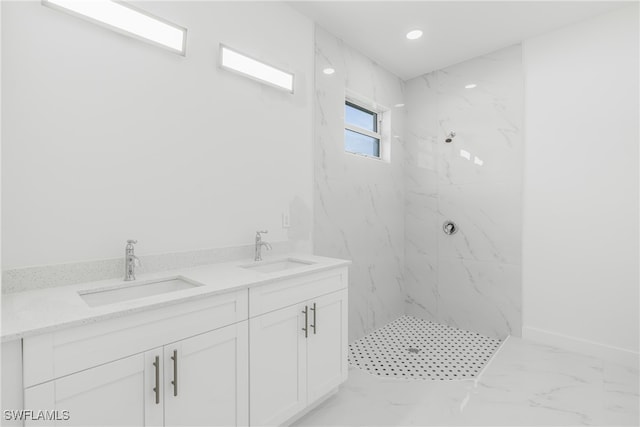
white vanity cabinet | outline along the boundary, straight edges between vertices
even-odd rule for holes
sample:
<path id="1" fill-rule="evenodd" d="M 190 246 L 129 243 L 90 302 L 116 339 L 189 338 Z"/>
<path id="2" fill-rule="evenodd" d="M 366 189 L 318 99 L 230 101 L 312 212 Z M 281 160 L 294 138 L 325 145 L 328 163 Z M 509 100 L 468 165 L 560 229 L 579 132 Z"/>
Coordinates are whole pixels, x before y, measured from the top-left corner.
<path id="1" fill-rule="evenodd" d="M 248 329 L 246 321 L 181 341 L 164 347 L 164 426 L 241 426 L 248 425 L 248 388 L 249 384 L 248 373 Z"/>
<path id="2" fill-rule="evenodd" d="M 1 373 L 0 377 L 1 387 L 1 405 L 3 410 L 19 410 L 24 408 L 23 401 L 22 366 L 22 342 L 19 338 L 9 341 L 3 342 L 1 346 Z M 22 426 L 22 422 L 18 420 L 7 420 L 3 412 L 3 417 L 0 423 L 3 427 L 16 426 Z"/>
<path id="3" fill-rule="evenodd" d="M 53 413 L 59 419 L 27 421 L 24 425 L 93 426 L 259 426 L 289 423 L 336 390 L 347 377 L 347 263 L 341 262 L 330 266 L 275 276 L 255 274 L 255 281 L 211 295 L 204 294 L 178 303 L 170 300 L 155 308 L 136 307 L 126 314 L 95 311 L 85 324 L 59 325 L 22 338 L 22 381 L 3 381 L 3 389 L 21 389 L 25 400 L 12 403 L 16 408 Z M 20 359 L 19 342 L 13 346 L 16 359 Z"/>
<path id="4" fill-rule="evenodd" d="M 348 314 L 347 295 L 347 289 L 341 291 L 321 296 L 309 301 L 310 321 L 313 321 L 314 328 L 310 329 L 307 341 L 307 398 L 310 405 L 330 392 L 347 379 L 348 363 L 348 341 L 347 318 Z M 314 314 L 310 311 L 314 308 Z"/>
<path id="5" fill-rule="evenodd" d="M 347 377 L 347 268 L 341 268 L 259 287 L 250 290 L 250 350 L 250 421 L 253 426 L 278 425 L 291 420 L 322 398 L 334 391 Z"/>
<path id="6" fill-rule="evenodd" d="M 133 426 L 224 425 L 248 425 L 248 344 L 247 289 L 186 303 L 24 339 L 25 409 L 57 410 L 61 419 L 68 410 L 69 420 L 60 420 L 56 423 L 35 421 L 25 425 Z"/>
<path id="7" fill-rule="evenodd" d="M 145 354 L 138 354 L 25 389 L 25 409 L 58 411 L 58 421 L 26 421 L 25 426 L 50 425 L 97 426 L 102 425 L 125 426 L 145 426 L 145 401 L 150 393 L 146 393 L 145 380 L 153 375 L 150 369 L 146 369 Z M 67 415 L 62 411 L 68 411 Z"/>
<path id="8" fill-rule="evenodd" d="M 248 348 L 247 321 L 239 323 L 170 344 L 67 376 L 27 389 L 25 393 L 27 408 L 43 408 L 69 411 L 69 420 L 57 424 L 68 426 L 220 426 L 248 425 L 248 402 Z M 42 425 L 33 421 L 32 425 Z"/>

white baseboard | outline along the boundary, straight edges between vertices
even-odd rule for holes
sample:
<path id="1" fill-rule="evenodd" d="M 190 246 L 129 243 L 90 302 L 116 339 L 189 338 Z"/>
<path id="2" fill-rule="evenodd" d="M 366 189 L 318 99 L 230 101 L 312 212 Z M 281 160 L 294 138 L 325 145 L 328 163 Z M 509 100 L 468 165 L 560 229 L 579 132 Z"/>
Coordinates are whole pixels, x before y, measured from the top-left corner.
<path id="1" fill-rule="evenodd" d="M 522 330 L 522 338 L 534 341 L 564 349 L 615 362 L 627 366 L 631 366 L 637 368 L 640 362 L 640 353 L 631 350 L 570 336 L 536 328 L 524 326 Z"/>

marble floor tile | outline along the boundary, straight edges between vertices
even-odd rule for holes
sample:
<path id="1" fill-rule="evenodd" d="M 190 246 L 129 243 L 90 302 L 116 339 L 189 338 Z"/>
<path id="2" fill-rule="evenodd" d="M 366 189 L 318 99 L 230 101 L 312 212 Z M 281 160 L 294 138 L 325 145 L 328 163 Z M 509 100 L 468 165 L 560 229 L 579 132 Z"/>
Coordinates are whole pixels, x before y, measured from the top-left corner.
<path id="1" fill-rule="evenodd" d="M 602 418 L 607 421 L 612 425 L 622 425 L 626 424 L 631 420 L 636 420 L 636 425 L 640 425 L 638 421 L 638 402 L 640 401 L 639 382 L 639 377 L 638 372 L 627 367 L 608 362 L 604 362 L 604 405 Z"/>
<path id="2" fill-rule="evenodd" d="M 410 425 L 543 426 L 598 425 L 607 426 L 638 425 L 638 370 L 621 366 L 598 359 L 517 338 L 510 336 L 477 380 L 430 382 L 385 379 L 370 375 L 357 369 L 350 369 L 348 380 L 337 393 L 297 422 L 296 426 L 399 426 Z"/>

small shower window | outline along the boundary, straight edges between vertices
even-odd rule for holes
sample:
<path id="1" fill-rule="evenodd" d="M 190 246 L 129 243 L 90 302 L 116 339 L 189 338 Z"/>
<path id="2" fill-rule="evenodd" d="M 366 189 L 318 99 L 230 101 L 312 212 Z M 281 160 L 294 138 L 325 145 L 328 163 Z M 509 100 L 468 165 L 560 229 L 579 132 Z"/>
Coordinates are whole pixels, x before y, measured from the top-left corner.
<path id="1" fill-rule="evenodd" d="M 369 157 L 380 158 L 381 132 L 380 134 L 381 122 L 381 114 L 349 99 L 345 101 L 345 119 L 344 150 L 350 153 L 363 155 Z"/>

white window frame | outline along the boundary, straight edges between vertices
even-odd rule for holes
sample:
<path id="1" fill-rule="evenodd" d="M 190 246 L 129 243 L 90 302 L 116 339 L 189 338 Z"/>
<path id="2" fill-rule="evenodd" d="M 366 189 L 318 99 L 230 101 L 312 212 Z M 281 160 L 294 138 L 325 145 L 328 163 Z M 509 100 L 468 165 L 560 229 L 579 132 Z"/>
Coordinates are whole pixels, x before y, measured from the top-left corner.
<path id="1" fill-rule="evenodd" d="M 343 148 L 345 153 L 363 157 L 369 159 L 378 160 L 390 163 L 390 137 L 388 134 L 390 131 L 390 110 L 353 92 L 347 91 L 345 97 L 345 106 L 347 102 L 376 115 L 377 124 L 376 128 L 378 132 L 373 132 L 347 123 L 345 117 L 344 125 L 345 129 L 367 136 L 377 139 L 379 146 L 379 156 L 373 156 L 361 153 L 348 151 Z"/>
<path id="2" fill-rule="evenodd" d="M 345 121 L 345 128 L 354 132 L 362 134 L 376 139 L 381 143 L 382 136 L 380 132 L 382 122 L 380 113 L 350 100 L 346 99 L 344 104 L 350 104 L 368 113 L 375 115 L 377 123 L 376 124 L 376 128 L 377 132 L 372 132 L 368 130 L 350 124 Z"/>

